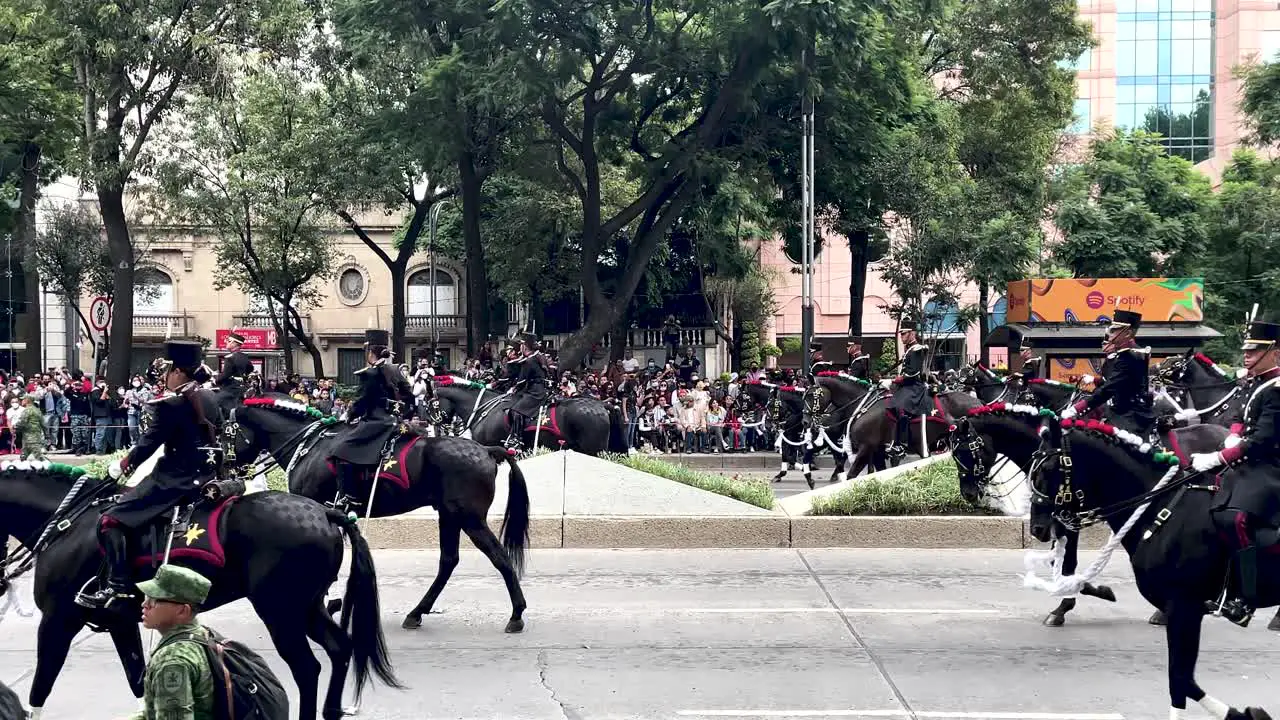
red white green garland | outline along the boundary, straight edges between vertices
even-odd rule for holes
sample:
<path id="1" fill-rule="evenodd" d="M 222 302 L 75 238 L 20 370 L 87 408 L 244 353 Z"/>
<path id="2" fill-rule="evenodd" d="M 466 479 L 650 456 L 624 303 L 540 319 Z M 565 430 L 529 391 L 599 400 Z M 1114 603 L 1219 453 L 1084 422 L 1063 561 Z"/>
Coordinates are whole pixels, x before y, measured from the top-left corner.
<path id="1" fill-rule="evenodd" d="M 255 407 L 268 407 L 292 414 L 299 415 L 315 420 L 327 425 L 337 424 L 341 421 L 335 417 L 326 414 L 313 407 L 294 401 L 266 398 L 248 398 L 243 401 L 244 406 Z"/>
<path id="2" fill-rule="evenodd" d="M 487 389 L 488 386 L 482 383 L 450 375 L 442 375 L 434 378 L 436 384 L 443 386 L 454 386 L 473 389 Z"/>

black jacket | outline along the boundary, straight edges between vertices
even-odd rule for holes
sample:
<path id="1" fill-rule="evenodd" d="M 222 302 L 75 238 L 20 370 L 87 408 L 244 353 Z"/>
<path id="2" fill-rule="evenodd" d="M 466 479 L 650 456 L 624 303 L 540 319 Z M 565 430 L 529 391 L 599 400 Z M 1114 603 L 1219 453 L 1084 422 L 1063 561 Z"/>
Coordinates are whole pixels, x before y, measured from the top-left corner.
<path id="1" fill-rule="evenodd" d="M 215 379 L 214 384 L 219 387 L 226 387 L 236 382 L 243 383 L 250 374 L 254 372 L 254 368 L 249 358 L 243 352 L 235 351 L 226 356 L 222 369 Z"/>
<path id="2" fill-rule="evenodd" d="M 1110 400 L 1115 414 L 1126 414 L 1138 411 L 1150 410 L 1152 403 L 1149 391 L 1148 375 L 1150 350 L 1142 348 L 1126 348 L 1108 355 L 1102 368 L 1103 384 L 1086 402 L 1086 411 L 1090 411 Z"/>
<path id="3" fill-rule="evenodd" d="M 851 356 L 848 368 L 846 372 L 849 374 L 859 378 L 866 379 L 870 379 L 870 358 L 868 354 L 863 353 L 855 356 Z"/>
<path id="4" fill-rule="evenodd" d="M 927 346 L 918 343 L 906 349 L 906 353 L 900 374 L 903 379 L 901 384 L 905 386 L 919 384 L 924 382 L 925 359 L 927 352 Z"/>
<path id="5" fill-rule="evenodd" d="M 127 454 L 125 467 L 131 469 L 146 461 L 159 447 L 164 446 L 164 455 L 157 463 L 151 476 L 176 481 L 214 474 L 217 468 L 208 464 L 208 451 L 199 448 L 217 447 L 219 414 L 216 401 L 210 390 L 196 390 L 193 399 L 201 404 L 208 426 L 200 424 L 196 411 L 183 395 L 177 394 L 150 402 L 155 417 L 136 445 Z"/>
<path id="6" fill-rule="evenodd" d="M 1280 465 L 1280 373 L 1256 382 L 1249 388 L 1249 397 L 1236 420 L 1244 426 L 1240 435 L 1241 442 L 1236 449 L 1224 451 L 1224 457 L 1231 460 L 1238 458 L 1247 464 L 1257 464 Z"/>
<path id="7" fill-rule="evenodd" d="M 402 402 L 401 413 L 411 410 L 413 398 L 412 389 L 404 375 L 394 366 L 389 363 L 383 363 L 378 365 L 368 366 L 355 372 L 360 384 L 357 398 L 349 410 L 348 419 L 362 418 L 367 419 L 391 419 L 390 401 Z"/>

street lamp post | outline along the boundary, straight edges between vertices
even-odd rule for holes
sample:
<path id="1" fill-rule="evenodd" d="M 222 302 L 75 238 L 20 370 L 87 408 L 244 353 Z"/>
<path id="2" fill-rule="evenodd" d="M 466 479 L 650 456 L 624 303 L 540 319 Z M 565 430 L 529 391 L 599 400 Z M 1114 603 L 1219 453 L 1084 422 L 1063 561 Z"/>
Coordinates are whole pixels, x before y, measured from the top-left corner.
<path id="1" fill-rule="evenodd" d="M 811 43 L 802 53 L 803 76 L 805 80 L 801 104 L 802 146 L 801 150 L 802 230 L 801 242 L 802 246 L 802 373 L 808 373 L 812 365 L 810 347 L 814 333 L 813 298 L 814 293 L 813 280 L 815 255 L 814 232 L 815 179 L 814 102 L 808 81 L 809 73 L 816 47 Z"/>

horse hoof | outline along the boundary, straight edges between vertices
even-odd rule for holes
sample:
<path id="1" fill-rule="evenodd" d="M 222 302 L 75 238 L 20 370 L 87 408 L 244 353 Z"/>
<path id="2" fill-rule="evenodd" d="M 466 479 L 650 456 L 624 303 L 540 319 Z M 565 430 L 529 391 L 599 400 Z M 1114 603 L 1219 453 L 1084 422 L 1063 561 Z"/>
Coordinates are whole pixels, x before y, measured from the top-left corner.
<path id="1" fill-rule="evenodd" d="M 327 601 L 329 602 L 326 605 L 326 613 L 331 616 L 338 614 L 340 612 L 342 605 L 342 600 L 338 598 Z"/>
<path id="2" fill-rule="evenodd" d="M 810 477 L 806 477 L 806 481 L 809 488 L 809 489 L 813 490 L 815 488 L 815 484 L 812 478 Z"/>
<path id="3" fill-rule="evenodd" d="M 1156 610 L 1150 617 L 1148 621 L 1149 624 L 1157 626 L 1167 626 L 1167 618 L 1164 612 L 1160 610 Z"/>
<path id="4" fill-rule="evenodd" d="M 360 710 L 359 704 L 358 704 L 341 709 L 342 716 L 354 716 L 359 714 Z"/>
<path id="5" fill-rule="evenodd" d="M 1116 602 L 1117 598 L 1113 590 L 1109 586 L 1101 585 L 1096 587 L 1094 597 L 1109 602 Z"/>
<path id="6" fill-rule="evenodd" d="M 1274 631 L 1280 631 L 1280 613 L 1279 611 L 1268 624 L 1267 629 Z"/>
<path id="7" fill-rule="evenodd" d="M 782 473 L 774 476 L 772 482 L 777 483 L 781 482 L 781 481 L 783 477 Z"/>
<path id="8" fill-rule="evenodd" d="M 1270 715 L 1263 708 L 1246 707 L 1244 714 L 1252 720 L 1272 720 Z"/>
<path id="9" fill-rule="evenodd" d="M 524 626 L 523 620 L 519 618 L 514 618 L 509 621 L 504 630 L 504 632 L 510 634 L 523 632 Z"/>
<path id="10" fill-rule="evenodd" d="M 1050 613 L 1044 620 L 1043 625 L 1050 627 L 1062 627 L 1065 623 L 1065 616 L 1063 615 Z"/>
<path id="11" fill-rule="evenodd" d="M 421 616 L 411 614 L 406 616 L 402 624 L 403 629 L 415 630 L 420 628 L 422 624 Z"/>

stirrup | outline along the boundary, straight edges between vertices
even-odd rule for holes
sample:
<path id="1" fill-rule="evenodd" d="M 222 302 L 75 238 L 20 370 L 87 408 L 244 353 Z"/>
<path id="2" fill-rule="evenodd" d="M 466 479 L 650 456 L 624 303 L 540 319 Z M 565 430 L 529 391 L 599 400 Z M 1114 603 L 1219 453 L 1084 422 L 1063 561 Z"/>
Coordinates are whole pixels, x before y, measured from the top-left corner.
<path id="1" fill-rule="evenodd" d="M 139 596 L 127 588 L 109 585 L 91 594 L 86 594 L 83 590 L 77 594 L 75 601 L 77 605 L 92 609 L 106 610 L 118 602 L 123 602 L 135 599 Z"/>
<path id="2" fill-rule="evenodd" d="M 1248 627 L 1254 613 L 1255 609 L 1246 604 L 1244 600 L 1234 597 L 1229 597 L 1225 589 L 1216 601 L 1207 601 L 1205 605 L 1206 612 L 1213 616 L 1221 617 L 1241 627 Z"/>

